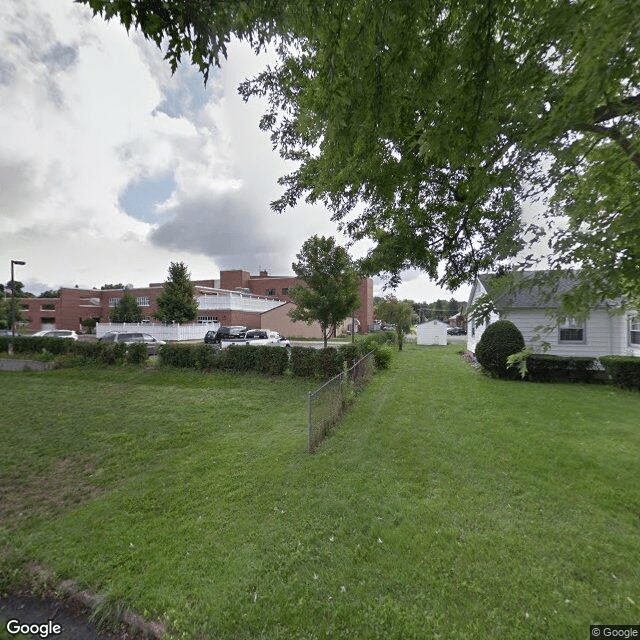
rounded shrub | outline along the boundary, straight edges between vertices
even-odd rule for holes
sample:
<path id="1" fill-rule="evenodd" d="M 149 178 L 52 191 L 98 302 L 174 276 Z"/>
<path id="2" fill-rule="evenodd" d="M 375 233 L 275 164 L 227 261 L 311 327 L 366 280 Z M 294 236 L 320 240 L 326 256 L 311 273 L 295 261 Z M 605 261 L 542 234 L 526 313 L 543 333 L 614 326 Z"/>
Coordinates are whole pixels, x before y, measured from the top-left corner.
<path id="1" fill-rule="evenodd" d="M 484 369 L 494 376 L 507 379 L 516 379 L 519 375 L 517 369 L 507 367 L 507 358 L 525 348 L 524 339 L 521 332 L 511 321 L 501 320 L 488 325 L 476 347 L 475 356 Z"/>

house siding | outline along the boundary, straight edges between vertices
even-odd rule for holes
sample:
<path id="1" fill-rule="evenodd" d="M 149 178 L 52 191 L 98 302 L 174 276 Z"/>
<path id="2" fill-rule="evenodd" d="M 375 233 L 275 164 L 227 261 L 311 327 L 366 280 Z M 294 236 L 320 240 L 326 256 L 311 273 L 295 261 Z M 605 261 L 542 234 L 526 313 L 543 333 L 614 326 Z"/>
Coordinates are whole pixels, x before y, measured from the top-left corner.
<path id="1" fill-rule="evenodd" d="M 594 310 L 585 323 L 585 341 L 580 343 L 559 342 L 559 329 L 553 325 L 553 320 L 541 310 L 535 309 L 519 309 L 509 311 L 502 314 L 502 318 L 513 322 L 522 332 L 526 345 L 532 347 L 537 351 L 542 352 L 542 343 L 546 342 L 551 346 L 546 353 L 562 356 L 575 356 L 596 357 L 601 355 L 622 353 L 617 336 L 619 336 L 619 317 L 610 315 L 606 310 Z M 546 325 L 551 328 L 539 330 Z"/>
<path id="2" fill-rule="evenodd" d="M 539 308 L 511 308 L 490 316 L 489 322 L 477 325 L 473 319 L 469 320 L 467 340 L 467 349 L 474 354 L 481 336 L 488 325 L 500 319 L 510 320 L 519 328 L 527 345 L 539 352 L 543 352 L 543 343 L 548 343 L 549 347 L 547 353 L 560 356 L 574 356 L 597 357 L 604 355 L 627 355 L 640 356 L 640 345 L 631 345 L 629 341 L 629 318 L 636 312 L 618 313 L 610 309 L 600 308 L 593 310 L 584 324 L 585 333 L 583 342 L 559 342 L 559 332 L 551 313 Z M 481 296 L 487 293 L 483 283 L 478 279 L 473 286 L 469 300 L 469 306 L 473 305 Z"/>
<path id="3" fill-rule="evenodd" d="M 483 333 L 487 326 L 500 319 L 500 316 L 496 313 L 491 313 L 487 322 L 479 323 L 473 318 L 469 318 L 467 329 L 467 350 L 472 353 L 475 353 L 476 347 Z M 470 295 L 469 302 L 469 308 L 482 296 L 488 293 L 480 281 L 476 280 Z"/>

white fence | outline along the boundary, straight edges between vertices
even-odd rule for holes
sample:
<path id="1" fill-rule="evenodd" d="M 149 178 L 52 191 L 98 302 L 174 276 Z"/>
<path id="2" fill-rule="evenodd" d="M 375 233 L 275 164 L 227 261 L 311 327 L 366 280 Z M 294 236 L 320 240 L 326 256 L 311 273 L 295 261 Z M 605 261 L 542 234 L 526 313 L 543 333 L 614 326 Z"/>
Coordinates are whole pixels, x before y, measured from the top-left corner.
<path id="1" fill-rule="evenodd" d="M 96 326 L 96 334 L 98 338 L 109 332 L 141 332 L 149 334 L 159 340 L 170 341 L 202 340 L 207 331 L 219 329 L 220 324 L 216 322 L 211 323 L 191 324 L 182 325 L 178 324 L 165 325 L 161 324 L 143 323 L 98 323 Z"/>

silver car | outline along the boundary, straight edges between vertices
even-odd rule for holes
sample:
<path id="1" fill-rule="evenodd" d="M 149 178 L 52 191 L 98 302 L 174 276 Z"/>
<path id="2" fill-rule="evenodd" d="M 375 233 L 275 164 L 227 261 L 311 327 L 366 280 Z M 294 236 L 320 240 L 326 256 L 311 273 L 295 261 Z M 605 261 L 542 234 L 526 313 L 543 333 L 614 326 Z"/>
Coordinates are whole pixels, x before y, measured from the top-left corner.
<path id="1" fill-rule="evenodd" d="M 103 342 L 110 342 L 126 344 L 142 343 L 146 344 L 149 355 L 155 355 L 159 347 L 165 344 L 165 341 L 159 340 L 147 333 L 135 332 L 110 332 L 103 335 L 99 340 Z"/>

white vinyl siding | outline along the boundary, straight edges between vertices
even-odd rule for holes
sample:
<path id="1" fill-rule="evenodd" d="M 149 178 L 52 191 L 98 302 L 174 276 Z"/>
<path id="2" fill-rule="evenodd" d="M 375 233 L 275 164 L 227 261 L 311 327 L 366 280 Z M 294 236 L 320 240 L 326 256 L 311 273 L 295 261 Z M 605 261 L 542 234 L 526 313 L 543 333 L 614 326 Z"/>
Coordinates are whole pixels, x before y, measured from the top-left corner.
<path id="1" fill-rule="evenodd" d="M 516 309 L 502 316 L 515 323 L 522 332 L 526 345 L 542 351 L 542 343 L 546 342 L 551 346 L 547 353 L 563 356 L 595 356 L 623 353 L 612 338 L 620 331 L 616 331 L 621 316 L 612 316 L 605 310 L 595 310 L 584 324 L 584 342 L 573 342 L 559 341 L 560 334 L 558 327 L 554 326 L 553 320 L 542 311 L 534 309 Z M 539 331 L 535 328 L 546 325 L 546 330 Z"/>

